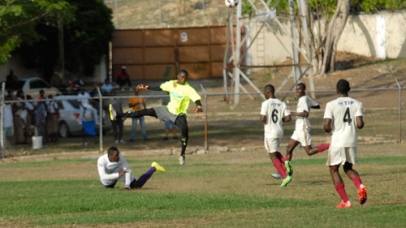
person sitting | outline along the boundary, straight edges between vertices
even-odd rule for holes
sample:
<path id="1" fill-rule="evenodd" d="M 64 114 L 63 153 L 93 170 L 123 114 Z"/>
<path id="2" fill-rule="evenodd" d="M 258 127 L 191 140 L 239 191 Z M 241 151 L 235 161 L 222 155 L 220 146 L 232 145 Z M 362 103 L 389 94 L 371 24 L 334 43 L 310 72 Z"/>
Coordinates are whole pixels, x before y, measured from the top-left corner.
<path id="1" fill-rule="evenodd" d="M 122 87 L 126 84 L 128 84 L 130 90 L 132 90 L 131 82 L 129 74 L 128 74 L 126 66 L 122 66 L 121 69 L 121 70 L 117 75 L 116 80 L 115 78 L 116 83 L 120 86 L 121 90 L 124 90 L 124 87 Z"/>
<path id="2" fill-rule="evenodd" d="M 109 80 L 110 79 L 105 79 L 104 83 L 101 88 L 103 94 L 110 94 L 112 92 L 113 88 L 113 86 Z"/>

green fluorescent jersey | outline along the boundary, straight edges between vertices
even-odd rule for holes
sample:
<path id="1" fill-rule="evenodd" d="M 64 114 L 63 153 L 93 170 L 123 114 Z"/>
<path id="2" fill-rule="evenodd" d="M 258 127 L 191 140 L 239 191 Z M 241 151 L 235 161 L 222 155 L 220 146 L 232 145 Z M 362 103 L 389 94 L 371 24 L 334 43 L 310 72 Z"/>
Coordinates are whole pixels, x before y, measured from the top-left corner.
<path id="1" fill-rule="evenodd" d="M 164 91 L 170 92 L 169 93 L 170 97 L 170 101 L 167 106 L 169 111 L 173 114 L 178 115 L 181 113 L 187 114 L 187 110 L 191 99 L 194 102 L 201 99 L 201 98 L 193 87 L 190 86 L 187 82 L 183 85 L 177 84 L 177 80 L 171 80 L 161 84 L 160 88 Z"/>

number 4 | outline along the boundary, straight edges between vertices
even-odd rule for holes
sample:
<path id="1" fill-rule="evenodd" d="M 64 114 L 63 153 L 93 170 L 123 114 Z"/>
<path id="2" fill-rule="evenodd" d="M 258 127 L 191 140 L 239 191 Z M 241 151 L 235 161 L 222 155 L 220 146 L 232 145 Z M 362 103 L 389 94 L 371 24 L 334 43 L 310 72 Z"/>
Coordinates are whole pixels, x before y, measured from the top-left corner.
<path id="1" fill-rule="evenodd" d="M 350 124 L 352 121 L 349 108 L 347 107 L 346 111 L 343 118 L 343 122 L 348 122 Z"/>

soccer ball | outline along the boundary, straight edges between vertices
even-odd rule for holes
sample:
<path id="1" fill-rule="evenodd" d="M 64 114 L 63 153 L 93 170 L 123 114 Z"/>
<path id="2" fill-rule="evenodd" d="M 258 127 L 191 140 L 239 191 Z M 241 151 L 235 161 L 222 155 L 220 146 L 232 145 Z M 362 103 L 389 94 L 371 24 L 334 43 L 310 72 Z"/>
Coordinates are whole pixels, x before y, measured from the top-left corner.
<path id="1" fill-rule="evenodd" d="M 232 8 L 238 5 L 238 0 L 225 0 L 225 5 L 230 8 Z"/>

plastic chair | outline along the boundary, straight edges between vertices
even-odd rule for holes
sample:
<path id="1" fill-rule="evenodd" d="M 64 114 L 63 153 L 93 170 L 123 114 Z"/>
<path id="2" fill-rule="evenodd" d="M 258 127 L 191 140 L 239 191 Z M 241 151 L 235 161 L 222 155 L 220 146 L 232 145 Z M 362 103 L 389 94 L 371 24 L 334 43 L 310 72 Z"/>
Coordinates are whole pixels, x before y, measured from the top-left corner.
<path id="1" fill-rule="evenodd" d="M 95 127 L 96 127 L 95 121 L 93 120 L 89 121 L 82 121 L 82 126 L 83 138 L 83 142 L 84 146 L 87 146 L 88 143 L 87 140 L 89 137 L 93 138 L 94 143 L 98 142 L 97 141 L 97 138 L 94 136 L 98 136 L 98 134 Z"/>

